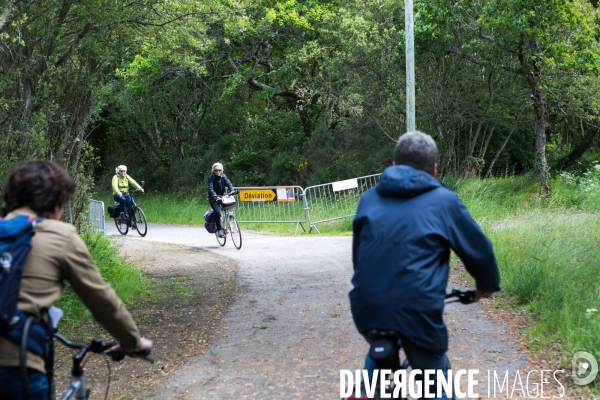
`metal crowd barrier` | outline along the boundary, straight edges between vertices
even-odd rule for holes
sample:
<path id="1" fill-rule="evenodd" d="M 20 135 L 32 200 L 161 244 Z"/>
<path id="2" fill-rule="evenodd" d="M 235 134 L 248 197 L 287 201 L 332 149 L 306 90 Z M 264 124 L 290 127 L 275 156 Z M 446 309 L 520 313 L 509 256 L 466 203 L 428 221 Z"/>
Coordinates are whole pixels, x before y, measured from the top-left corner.
<path id="1" fill-rule="evenodd" d="M 237 220 L 241 223 L 296 223 L 296 234 L 299 226 L 305 231 L 304 225 L 307 211 L 304 193 L 304 188 L 297 186 L 273 186 L 269 187 L 234 187 L 238 193 L 236 196 L 237 204 L 234 210 Z"/>
<path id="2" fill-rule="evenodd" d="M 360 198 L 364 192 L 376 185 L 379 180 L 381 174 L 372 175 L 308 187 L 305 190 L 305 196 L 307 204 L 308 214 L 307 224 L 310 226 L 309 233 L 313 228 L 320 233 L 316 224 L 354 216 L 356 212 Z"/>
<path id="3" fill-rule="evenodd" d="M 238 221 L 242 223 L 296 223 L 296 232 L 300 226 L 306 233 L 305 224 L 309 226 L 309 233 L 314 229 L 320 233 L 316 225 L 325 222 L 354 216 L 361 196 L 367 190 L 376 185 L 379 180 L 380 174 L 367 176 L 303 188 L 299 186 L 241 187 L 237 187 L 237 204 L 234 211 Z"/>
<path id="4" fill-rule="evenodd" d="M 95 200 L 90 200 L 88 208 L 89 212 L 88 217 L 88 223 L 93 226 L 100 230 L 105 230 L 105 221 L 104 202 Z"/>

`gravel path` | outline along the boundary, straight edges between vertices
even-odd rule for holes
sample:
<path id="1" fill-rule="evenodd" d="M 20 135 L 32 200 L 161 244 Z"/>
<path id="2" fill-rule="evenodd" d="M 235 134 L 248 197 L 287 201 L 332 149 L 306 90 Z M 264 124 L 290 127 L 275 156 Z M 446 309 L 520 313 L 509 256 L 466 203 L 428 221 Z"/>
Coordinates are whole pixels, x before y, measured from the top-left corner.
<path id="1" fill-rule="evenodd" d="M 123 239 L 152 241 L 187 245 L 213 251 L 235 260 L 239 266 L 240 283 L 246 288 L 245 293 L 232 307 L 223 320 L 223 328 L 210 349 L 180 368 L 178 375 L 169 379 L 162 388 L 151 394 L 151 398 L 221 399 L 339 399 L 340 383 L 340 369 L 361 369 L 367 345 L 354 328 L 349 307 L 348 295 L 352 270 L 350 237 L 327 237 L 323 236 L 279 237 L 244 233 L 242 250 L 236 250 L 230 242 L 222 247 L 203 228 L 159 225 L 150 224 L 145 239 L 131 232 Z M 478 390 L 482 398 L 487 398 L 487 371 L 508 372 L 513 378 L 516 370 L 529 370 L 523 349 L 507 329 L 478 304 L 467 306 L 452 304 L 446 308 L 446 318 L 451 334 L 449 356 L 455 369 L 480 369 Z M 107 223 L 107 234 L 115 234 L 114 224 Z"/>

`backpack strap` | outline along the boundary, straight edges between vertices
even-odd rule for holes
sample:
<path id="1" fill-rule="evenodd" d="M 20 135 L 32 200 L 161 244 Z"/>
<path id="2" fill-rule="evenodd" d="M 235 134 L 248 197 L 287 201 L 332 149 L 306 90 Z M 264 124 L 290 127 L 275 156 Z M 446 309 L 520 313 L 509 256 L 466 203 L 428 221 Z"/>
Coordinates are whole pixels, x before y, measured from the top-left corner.
<path id="1" fill-rule="evenodd" d="M 27 357 L 27 351 L 31 349 L 32 345 L 36 350 L 37 355 L 40 350 L 44 356 L 47 380 L 48 380 L 48 398 L 53 400 L 55 395 L 53 362 L 54 360 L 54 330 L 50 314 L 46 311 L 48 328 L 44 329 L 41 324 L 44 314 L 37 317 L 30 316 L 26 317 L 20 310 L 16 312 L 23 316 L 22 328 L 20 341 L 19 358 L 19 367 L 23 388 L 24 395 L 27 400 L 32 400 L 29 384 L 26 359 Z"/>
<path id="2" fill-rule="evenodd" d="M 20 292 L 23 266 L 26 262 L 31 246 L 31 238 L 35 233 L 35 225 L 43 218 L 21 215 L 9 220 L 4 220 L 0 230 L 0 266 L 3 270 L 3 274 L 0 280 L 2 287 L 1 297 L 3 306 L 0 328 L 3 336 L 20 346 L 19 356 L 21 376 L 25 398 L 31 400 L 31 395 L 27 370 L 26 359 L 28 351 L 40 356 L 46 356 L 48 352 L 53 353 L 53 349 L 47 352 L 49 333 L 52 325 L 49 318 L 49 328 L 43 327 L 43 312 L 39 317 L 27 316 L 20 310 L 16 309 Z"/>
<path id="3" fill-rule="evenodd" d="M 30 328 L 33 321 L 33 317 L 28 317 L 24 323 L 21 340 L 19 355 L 19 367 L 23 388 L 24 395 L 27 400 L 31 400 L 31 393 L 29 385 L 29 381 L 27 373 L 26 359 L 26 355 L 27 341 Z"/>

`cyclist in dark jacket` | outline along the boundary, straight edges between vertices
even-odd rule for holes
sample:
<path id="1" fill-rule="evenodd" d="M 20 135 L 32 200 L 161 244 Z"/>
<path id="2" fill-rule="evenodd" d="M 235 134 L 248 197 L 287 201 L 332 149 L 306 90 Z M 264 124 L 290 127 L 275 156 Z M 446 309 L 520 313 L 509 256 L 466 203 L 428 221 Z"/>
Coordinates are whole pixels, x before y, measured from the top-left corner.
<path id="1" fill-rule="evenodd" d="M 220 196 L 226 194 L 226 189 L 229 188 L 229 193 L 234 191 L 233 185 L 223 172 L 223 165 L 220 163 L 214 163 L 212 167 L 212 172 L 208 179 L 208 200 L 217 217 L 216 220 L 218 233 L 221 238 L 224 234 L 221 224 L 221 210 L 217 200 Z"/>
<path id="2" fill-rule="evenodd" d="M 354 274 L 352 280 L 353 288 L 349 295 L 353 317 L 359 332 L 366 334 L 370 329 L 398 331 L 408 359 L 413 369 L 440 369 L 446 371 L 446 353 L 448 346 L 448 334 L 443 319 L 444 301 L 449 272 L 450 248 L 462 260 L 467 270 L 475 279 L 478 299 L 500 290 L 498 269 L 491 244 L 455 193 L 435 179 L 437 150 L 433 138 L 420 132 L 410 132 L 401 136 L 396 147 L 393 165 L 383 172 L 379 183 L 362 196 L 353 224 L 353 256 Z M 378 368 L 367 354 L 365 369 L 372 370 Z"/>

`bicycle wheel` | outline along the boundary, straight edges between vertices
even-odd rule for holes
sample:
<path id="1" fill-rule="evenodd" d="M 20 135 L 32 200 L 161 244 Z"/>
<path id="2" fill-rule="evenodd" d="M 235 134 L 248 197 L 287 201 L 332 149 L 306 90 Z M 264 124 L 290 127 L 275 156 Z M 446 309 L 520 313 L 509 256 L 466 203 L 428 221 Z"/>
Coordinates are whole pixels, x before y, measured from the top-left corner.
<path id="1" fill-rule="evenodd" d="M 132 222 L 139 235 L 143 237 L 146 235 L 147 231 L 147 223 L 145 215 L 141 208 L 137 207 L 134 210 L 133 214 L 134 218 Z"/>
<path id="2" fill-rule="evenodd" d="M 242 243 L 242 237 L 238 222 L 233 214 L 229 214 L 228 217 L 228 227 L 231 238 L 234 245 L 238 250 L 241 249 Z"/>
<path id="3" fill-rule="evenodd" d="M 114 219 L 115 223 L 117 229 L 120 234 L 125 235 L 127 234 L 129 228 L 126 219 L 122 219 L 120 215 L 119 217 L 118 217 Z"/>

